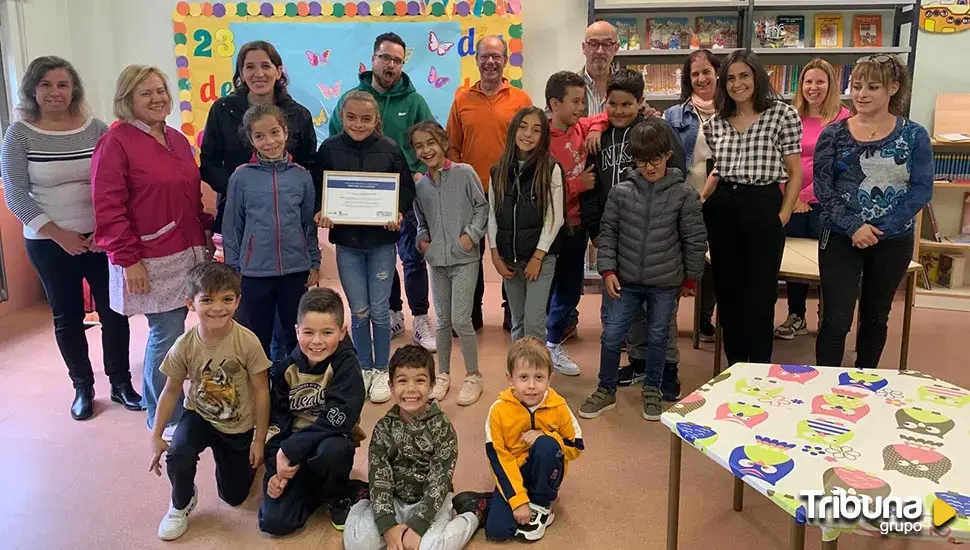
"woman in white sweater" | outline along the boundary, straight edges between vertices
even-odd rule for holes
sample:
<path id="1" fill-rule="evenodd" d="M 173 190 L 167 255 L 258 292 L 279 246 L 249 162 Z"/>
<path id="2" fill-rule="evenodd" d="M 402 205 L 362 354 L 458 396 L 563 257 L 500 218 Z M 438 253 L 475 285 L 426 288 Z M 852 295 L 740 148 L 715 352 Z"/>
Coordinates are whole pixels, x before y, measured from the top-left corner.
<path id="1" fill-rule="evenodd" d="M 107 129 L 105 123 L 89 115 L 84 103 L 84 91 L 78 73 L 68 61 L 54 56 L 45 56 L 32 60 L 21 81 L 19 111 L 23 119 L 13 124 L 4 135 L 0 156 L 5 200 L 8 208 L 23 223 L 27 255 L 42 281 L 53 315 L 56 340 L 76 392 L 71 411 L 72 417 L 79 421 L 93 415 L 94 379 L 83 322 L 84 315 L 83 280 L 90 286 L 100 319 L 105 372 L 111 383 L 110 399 L 133 411 L 143 410 L 141 397 L 132 387 L 129 360 L 129 326 L 127 318 L 111 310 L 109 306 L 107 255 L 93 244 L 95 221 L 92 202 L 90 168 L 92 155 L 99 138 Z"/>

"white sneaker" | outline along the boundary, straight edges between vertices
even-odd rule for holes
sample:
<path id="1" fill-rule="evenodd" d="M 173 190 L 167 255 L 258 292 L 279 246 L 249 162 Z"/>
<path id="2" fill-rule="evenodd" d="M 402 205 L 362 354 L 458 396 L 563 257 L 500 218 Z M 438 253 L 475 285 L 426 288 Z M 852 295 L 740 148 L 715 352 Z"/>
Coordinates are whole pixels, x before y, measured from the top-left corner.
<path id="1" fill-rule="evenodd" d="M 362 370 L 362 376 L 364 384 L 364 389 L 365 395 L 368 393 L 372 385 L 373 379 L 376 371 L 372 369 L 367 370 Z"/>
<path id="2" fill-rule="evenodd" d="M 171 424 L 166 426 L 161 437 L 162 437 L 162 440 L 168 443 L 171 443 L 175 432 L 177 428 L 177 424 Z"/>
<path id="3" fill-rule="evenodd" d="M 390 327 L 392 338 L 400 335 L 404 333 L 406 329 L 405 324 L 405 319 L 403 311 L 398 312 L 392 311 L 390 313 Z"/>
<path id="4" fill-rule="evenodd" d="M 561 344 L 553 344 L 547 343 L 547 347 L 552 357 L 554 369 L 562 374 L 569 376 L 577 376 L 581 374 L 580 368 L 569 356 Z"/>
<path id="5" fill-rule="evenodd" d="M 188 521 L 187 517 L 197 504 L 198 498 L 198 492 L 197 487 L 194 487 L 194 493 L 188 505 L 182 510 L 177 510 L 171 502 L 168 511 L 161 521 L 158 528 L 158 535 L 161 540 L 170 541 L 180 538 L 186 531 L 188 527 Z"/>
<path id="6" fill-rule="evenodd" d="M 444 400 L 450 388 L 450 374 L 446 373 L 439 373 L 436 377 L 435 385 L 430 395 L 430 399 L 434 399 L 440 403 Z"/>
<path id="7" fill-rule="evenodd" d="M 414 343 L 420 345 L 425 349 L 432 352 L 436 352 L 436 333 L 428 315 L 422 315 L 414 317 L 413 324 L 414 330 L 413 339 Z"/>
<path id="8" fill-rule="evenodd" d="M 373 379 L 369 391 L 369 397 L 372 403 L 378 404 L 388 402 L 391 398 L 391 391 L 389 385 L 389 374 L 387 370 L 374 370 Z"/>
<path id="9" fill-rule="evenodd" d="M 530 520 L 527 524 L 518 526 L 515 533 L 515 537 L 529 541 L 536 541 L 542 538 L 546 529 L 551 526 L 555 519 L 555 515 L 550 508 L 546 508 L 530 502 L 531 516 Z"/>
<path id="10" fill-rule="evenodd" d="M 481 396 L 483 392 L 483 379 L 480 373 L 465 375 L 457 403 L 462 406 L 467 406 L 476 402 Z"/>

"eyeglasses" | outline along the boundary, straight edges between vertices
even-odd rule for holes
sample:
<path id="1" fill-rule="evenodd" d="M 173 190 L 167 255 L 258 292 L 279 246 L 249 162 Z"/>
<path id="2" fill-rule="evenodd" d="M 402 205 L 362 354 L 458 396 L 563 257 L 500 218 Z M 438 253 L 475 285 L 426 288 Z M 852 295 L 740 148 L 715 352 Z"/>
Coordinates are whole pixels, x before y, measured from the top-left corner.
<path id="1" fill-rule="evenodd" d="M 645 161 L 641 160 L 637 160 L 637 163 L 642 166 L 649 165 L 653 167 L 657 167 L 664 162 L 668 158 L 665 156 L 661 156 L 656 158 Z"/>
<path id="2" fill-rule="evenodd" d="M 897 72 L 894 56 L 885 54 L 880 54 L 878 55 L 870 55 L 861 57 L 857 60 L 856 65 L 867 63 L 889 64 L 892 74 L 893 79 L 897 79 Z"/>
<path id="3" fill-rule="evenodd" d="M 478 59 L 485 61 L 502 61 L 506 57 L 502 54 L 479 54 Z"/>
<path id="4" fill-rule="evenodd" d="M 595 51 L 602 49 L 605 51 L 609 51 L 618 45 L 618 42 L 611 40 L 605 41 L 585 41 L 584 43 L 590 50 Z"/>
<path id="5" fill-rule="evenodd" d="M 405 60 L 388 54 L 380 54 L 376 56 L 376 57 L 385 63 L 389 64 L 398 65 L 403 65 L 405 62 Z"/>

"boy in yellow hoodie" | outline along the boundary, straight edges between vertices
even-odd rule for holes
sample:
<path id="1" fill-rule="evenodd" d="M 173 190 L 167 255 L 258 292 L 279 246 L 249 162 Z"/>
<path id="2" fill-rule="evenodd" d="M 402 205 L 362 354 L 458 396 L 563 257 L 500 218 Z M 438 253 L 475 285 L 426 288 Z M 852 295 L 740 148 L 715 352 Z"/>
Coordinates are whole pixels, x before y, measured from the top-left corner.
<path id="1" fill-rule="evenodd" d="M 563 397 L 548 386 L 552 370 L 552 359 L 544 343 L 533 337 L 526 337 L 514 342 L 508 351 L 507 374 L 510 387 L 501 393 L 490 409 L 486 426 L 486 451 L 496 484 L 485 526 L 486 537 L 498 541 L 514 537 L 530 541 L 540 540 L 555 517 L 550 507 L 556 498 L 569 461 L 575 460 L 584 448 L 581 429 Z"/>

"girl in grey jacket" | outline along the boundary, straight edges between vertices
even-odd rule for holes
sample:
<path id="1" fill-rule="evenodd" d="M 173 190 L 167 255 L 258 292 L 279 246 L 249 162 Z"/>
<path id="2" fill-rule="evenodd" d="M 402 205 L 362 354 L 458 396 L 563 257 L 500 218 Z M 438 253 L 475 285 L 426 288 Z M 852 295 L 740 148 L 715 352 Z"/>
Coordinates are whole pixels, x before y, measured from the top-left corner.
<path id="1" fill-rule="evenodd" d="M 257 335 L 265 351 L 269 355 L 275 317 L 278 312 L 287 356 L 297 345 L 295 327 L 299 301 L 308 286 L 317 286 L 321 254 L 318 244 L 316 224 L 313 219 L 316 196 L 312 177 L 306 169 L 293 163 L 286 150 L 287 128 L 283 111 L 273 104 L 257 104 L 249 108 L 244 117 L 243 127 L 256 152 L 250 163 L 238 167 L 230 177 L 222 230 L 226 263 L 239 271 L 242 276 L 242 310 L 239 321 Z"/>
<path id="2" fill-rule="evenodd" d="M 444 157 L 448 147 L 448 138 L 443 128 L 436 121 L 424 121 L 409 129 L 409 141 L 417 157 L 428 169 L 424 177 L 416 183 L 414 210 L 418 226 L 416 238 L 417 246 L 430 267 L 433 299 L 438 317 L 436 340 L 438 353 L 439 371 L 431 397 L 442 402 L 450 387 L 450 362 L 453 326 L 458 336 L 466 370 L 466 374 L 458 399 L 458 405 L 471 405 L 480 398 L 483 387 L 482 378 L 478 368 L 478 344 L 471 318 L 474 294 L 481 259 L 478 246 L 485 233 L 488 219 L 488 203 L 476 172 L 467 164 L 453 163 Z"/>

